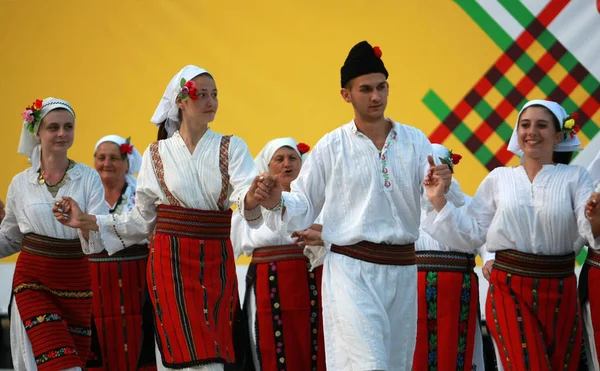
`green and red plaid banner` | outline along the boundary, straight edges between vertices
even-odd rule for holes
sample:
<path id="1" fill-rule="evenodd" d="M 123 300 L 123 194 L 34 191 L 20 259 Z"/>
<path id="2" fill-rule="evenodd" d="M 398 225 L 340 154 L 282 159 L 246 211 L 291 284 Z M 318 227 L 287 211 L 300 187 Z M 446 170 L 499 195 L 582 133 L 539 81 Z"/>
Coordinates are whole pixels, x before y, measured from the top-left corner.
<path id="1" fill-rule="evenodd" d="M 580 117 L 578 121 L 582 129 L 582 133 L 590 139 L 599 132 L 599 125 L 591 119 L 600 108 L 600 83 L 548 29 L 550 24 L 567 5 L 569 1 L 552 1 L 536 16 L 519 1 L 513 0 L 499 1 L 524 30 L 515 40 L 474 0 L 460 0 L 456 2 L 466 12 L 501 49 L 503 53 L 492 66 L 452 109 L 431 89 L 422 100 L 441 122 L 429 137 L 432 142 L 441 143 L 453 133 L 488 170 L 505 165 L 514 155 L 507 150 L 507 144 L 513 130 L 514 122 L 507 122 L 507 118 L 531 99 L 548 99 L 560 103 L 569 113 L 577 111 Z M 499 93 L 501 97 L 500 102 L 490 102 L 490 98 Z M 516 74 L 517 70 L 521 78 L 508 77 Z M 542 49 L 541 56 L 532 56 Z M 477 122 L 469 127 L 467 122 Z"/>

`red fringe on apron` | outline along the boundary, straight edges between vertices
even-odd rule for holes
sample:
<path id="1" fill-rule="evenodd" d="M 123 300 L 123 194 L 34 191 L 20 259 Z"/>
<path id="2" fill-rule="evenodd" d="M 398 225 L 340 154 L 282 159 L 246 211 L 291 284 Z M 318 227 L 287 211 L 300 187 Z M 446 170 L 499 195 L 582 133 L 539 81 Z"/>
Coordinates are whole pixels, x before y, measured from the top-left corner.
<path id="1" fill-rule="evenodd" d="M 113 371 L 142 369 L 155 368 L 155 364 L 139 364 L 141 352 L 154 354 L 154 333 L 152 316 L 149 321 L 143 321 L 144 306 L 148 306 L 151 312 L 151 303 L 147 292 L 146 275 L 146 267 L 149 250 L 147 245 L 133 245 L 109 257 L 107 251 L 89 256 L 92 275 L 92 287 L 94 295 L 93 304 L 94 321 L 97 329 L 102 357 L 102 367 L 89 369 Z"/>
<path id="2" fill-rule="evenodd" d="M 13 291 L 21 318 L 31 344 L 38 370 L 43 371 L 61 370 L 72 367 L 79 367 L 85 369 L 91 342 L 92 288 L 88 259 L 81 250 L 80 240 L 66 240 L 31 234 L 26 234 L 22 243 L 22 249 L 17 261 L 13 282 Z"/>
<path id="3" fill-rule="evenodd" d="M 597 355 L 600 354 L 600 296 L 596 294 L 591 296 L 590 293 L 598 293 L 600 289 L 600 252 L 588 247 L 587 258 L 579 276 L 579 292 L 582 307 L 589 301 L 590 306 L 589 308 L 594 330 L 592 334 L 587 333 L 586 336 L 590 337 L 593 342 L 590 340 L 586 346 L 594 347 Z M 592 365 L 592 360 L 588 360 L 588 364 Z"/>
<path id="4" fill-rule="evenodd" d="M 486 307 L 486 317 L 489 330 L 497 345 L 501 361 L 505 370 L 577 370 L 581 351 L 582 329 L 580 318 L 576 277 L 574 273 L 574 254 L 558 256 L 549 256 L 524 253 L 513 250 L 497 251 L 491 276 Z"/>
<path id="5" fill-rule="evenodd" d="M 322 267 L 309 271 L 310 266 L 301 248 L 296 245 L 286 245 L 282 246 L 272 246 L 255 249 L 246 279 L 247 285 L 245 305 L 249 303 L 251 289 L 254 289 L 256 306 L 256 351 L 262 371 L 292 371 L 325 370 L 325 354 L 321 311 L 321 291 Z"/>
<path id="6" fill-rule="evenodd" d="M 413 363 L 413 370 L 419 371 L 436 370 L 472 370 L 474 342 L 478 315 L 479 300 L 477 276 L 474 272 L 475 260 L 473 255 L 459 252 L 425 251 L 416 251 L 416 260 L 418 271 L 418 307 L 417 340 Z"/>
<path id="7" fill-rule="evenodd" d="M 181 368 L 210 363 L 234 363 L 235 357 L 232 336 L 234 315 L 239 305 L 236 270 L 233 251 L 229 238 L 231 211 L 203 211 L 159 204 L 157 228 L 148 263 L 148 279 L 152 302 L 155 309 L 156 328 L 164 366 L 172 368 Z"/>

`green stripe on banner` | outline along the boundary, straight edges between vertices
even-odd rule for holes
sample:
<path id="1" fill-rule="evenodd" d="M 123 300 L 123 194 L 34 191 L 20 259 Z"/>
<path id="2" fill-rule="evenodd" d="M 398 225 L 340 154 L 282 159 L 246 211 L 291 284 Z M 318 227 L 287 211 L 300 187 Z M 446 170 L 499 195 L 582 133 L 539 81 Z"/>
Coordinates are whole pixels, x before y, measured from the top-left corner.
<path id="1" fill-rule="evenodd" d="M 530 56 L 525 52 L 525 53 L 520 56 L 517 60 L 516 63 L 519 68 L 526 74 L 530 72 L 532 68 L 536 65 L 536 62 L 532 60 Z"/>
<path id="2" fill-rule="evenodd" d="M 581 83 L 581 86 L 590 94 L 592 94 L 598 87 L 599 83 L 596 79 L 592 74 L 588 74 Z"/>
<path id="3" fill-rule="evenodd" d="M 591 139 L 592 138 L 600 131 L 600 129 L 592 120 L 588 120 L 583 126 L 581 130 L 587 137 Z"/>
<path id="4" fill-rule="evenodd" d="M 563 102 L 561 103 L 562 107 L 567 111 L 565 112 L 569 113 L 569 114 L 578 110 L 578 106 L 571 98 L 567 96 Z"/>
<path id="5" fill-rule="evenodd" d="M 543 93 L 547 96 L 549 96 L 556 87 L 556 85 L 554 81 L 547 75 L 545 75 L 537 85 Z"/>
<path id="6" fill-rule="evenodd" d="M 494 156 L 494 154 L 487 148 L 488 147 L 484 145 L 479 148 L 479 149 L 475 151 L 474 155 L 482 164 L 486 165 Z"/>
<path id="7" fill-rule="evenodd" d="M 474 107 L 474 108 L 478 115 L 484 120 L 495 110 L 488 104 L 488 102 L 483 99 Z"/>
<path id="8" fill-rule="evenodd" d="M 510 47 L 514 40 L 510 36 L 475 0 L 454 0 L 479 26 L 492 40 L 495 43 L 505 52 Z"/>
<path id="9" fill-rule="evenodd" d="M 527 7 L 523 5 L 521 1 L 517 0 L 500 0 L 498 1 L 522 26 L 525 28 L 530 25 L 535 18 L 535 16 L 531 13 Z"/>
<path id="10" fill-rule="evenodd" d="M 506 142 L 508 142 L 512 134 L 513 130 L 513 128 L 508 124 L 507 124 L 504 120 L 496 130 L 496 133 Z"/>
<path id="11" fill-rule="evenodd" d="M 514 87 L 510 81 L 503 75 L 502 75 L 497 82 L 496 81 L 495 87 L 502 95 L 504 97 L 508 96 L 508 95 L 514 88 Z"/>
<path id="12" fill-rule="evenodd" d="M 546 29 L 537 37 L 536 41 L 543 47 L 547 50 L 548 50 L 555 44 L 556 40 L 554 36 Z"/>
<path id="13" fill-rule="evenodd" d="M 473 134 L 471 130 L 469 128 L 465 123 L 461 122 L 455 129 L 452 133 L 463 143 L 465 143 Z"/>
<path id="14" fill-rule="evenodd" d="M 440 121 L 444 121 L 452 111 L 433 90 L 429 90 L 426 94 L 422 99 L 422 101 L 434 114 Z"/>
<path id="15" fill-rule="evenodd" d="M 581 250 L 581 252 L 577 255 L 576 259 L 576 263 L 581 266 L 582 265 L 584 264 L 587 257 L 587 249 L 585 248 Z"/>
<path id="16" fill-rule="evenodd" d="M 517 0 L 499 0 L 499 3 L 525 28 L 527 28 L 535 18 L 535 17 L 521 1 Z M 546 28 L 536 40 L 547 50 L 548 50 L 558 42 L 557 38 Z M 577 59 L 567 50 L 566 54 L 557 62 L 568 72 L 571 72 L 572 68 L 577 65 Z M 598 81 L 592 76 L 591 78 L 596 83 L 582 87 L 590 94 L 592 94 L 598 86 Z M 530 61 L 523 61 L 520 64 L 517 60 L 517 64 L 526 74 L 529 70 L 528 65 Z M 552 91 L 556 87 L 556 83 L 553 83 L 554 86 L 548 91 Z M 547 92 L 549 87 L 546 90 L 542 89 L 545 94 L 550 94 Z"/>

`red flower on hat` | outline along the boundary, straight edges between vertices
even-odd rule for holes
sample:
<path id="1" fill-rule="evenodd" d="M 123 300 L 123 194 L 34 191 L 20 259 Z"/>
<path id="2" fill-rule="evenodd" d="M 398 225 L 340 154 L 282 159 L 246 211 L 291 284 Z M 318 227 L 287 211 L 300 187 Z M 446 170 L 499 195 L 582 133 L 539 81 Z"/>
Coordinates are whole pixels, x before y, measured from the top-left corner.
<path id="1" fill-rule="evenodd" d="M 39 99 L 36 99 L 36 100 L 33 105 L 33 108 L 37 109 L 35 110 L 39 110 L 41 109 L 43 104 L 43 100 Z"/>
<path id="2" fill-rule="evenodd" d="M 376 57 L 381 58 L 382 54 L 382 52 L 380 48 L 381 47 L 376 46 L 372 48 L 374 49 L 373 50 Z"/>
<path id="3" fill-rule="evenodd" d="M 301 155 L 305 154 L 305 153 L 309 152 L 311 147 L 308 144 L 304 143 L 299 143 L 297 146 L 297 148 Z"/>
<path id="4" fill-rule="evenodd" d="M 453 154 L 451 155 L 452 163 L 455 165 L 459 163 L 462 158 L 463 157 L 459 154 Z"/>
<path id="5" fill-rule="evenodd" d="M 575 112 L 571 114 L 571 118 L 572 118 L 576 120 L 580 117 L 579 116 L 577 112 Z"/>

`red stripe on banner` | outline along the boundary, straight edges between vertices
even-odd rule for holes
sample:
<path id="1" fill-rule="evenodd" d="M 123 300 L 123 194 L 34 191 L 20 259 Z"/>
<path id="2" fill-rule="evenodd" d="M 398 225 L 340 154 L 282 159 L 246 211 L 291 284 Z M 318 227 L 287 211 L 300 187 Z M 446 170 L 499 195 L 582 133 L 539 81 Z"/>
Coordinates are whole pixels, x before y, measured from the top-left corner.
<path id="1" fill-rule="evenodd" d="M 488 80 L 485 76 L 475 85 L 474 89 L 479 95 L 483 97 L 484 96 L 491 90 L 493 86 Z"/>
<path id="2" fill-rule="evenodd" d="M 504 164 L 506 164 L 512 158 L 514 154 L 511 152 L 507 150 L 507 144 L 505 144 L 495 153 L 496 158 Z"/>
<path id="3" fill-rule="evenodd" d="M 435 143 L 443 143 L 446 138 L 451 135 L 452 132 L 443 124 L 440 124 L 429 136 L 430 142 Z"/>
<path id="4" fill-rule="evenodd" d="M 481 141 L 481 142 L 485 142 L 494 132 L 494 130 L 486 123 L 484 121 L 474 133 Z"/>
<path id="5" fill-rule="evenodd" d="M 567 94 L 569 94 L 578 86 L 578 82 L 569 74 L 559 83 L 559 87 Z"/>
<path id="6" fill-rule="evenodd" d="M 463 100 L 461 100 L 461 101 L 453 111 L 456 116 L 461 120 L 462 120 L 468 115 L 472 108 L 471 107 L 468 103 Z"/>
<path id="7" fill-rule="evenodd" d="M 536 85 L 528 76 L 524 76 L 519 82 L 516 87 L 519 92 L 524 96 L 527 96 L 528 93 L 531 92 Z"/>
<path id="8" fill-rule="evenodd" d="M 496 61 L 495 66 L 502 74 L 506 73 L 510 67 L 514 64 L 514 62 L 507 54 L 503 53 L 501 57 Z"/>
<path id="9" fill-rule="evenodd" d="M 546 27 L 550 26 L 549 25 L 568 4 L 570 0 L 551 0 L 548 4 L 540 13 L 537 17 L 538 21 L 542 23 Z"/>
<path id="10" fill-rule="evenodd" d="M 526 30 L 524 30 L 522 34 L 517 38 L 516 43 L 520 47 L 524 50 L 526 51 L 531 45 L 535 40 L 535 38 Z"/>
<path id="11" fill-rule="evenodd" d="M 546 52 L 540 59 L 537 63 L 538 67 L 539 67 L 546 73 L 548 73 L 557 62 L 557 61 L 550 53 Z"/>
<path id="12" fill-rule="evenodd" d="M 591 118 L 600 108 L 600 103 L 590 96 L 580 107 L 581 110 L 586 113 L 587 116 Z"/>

